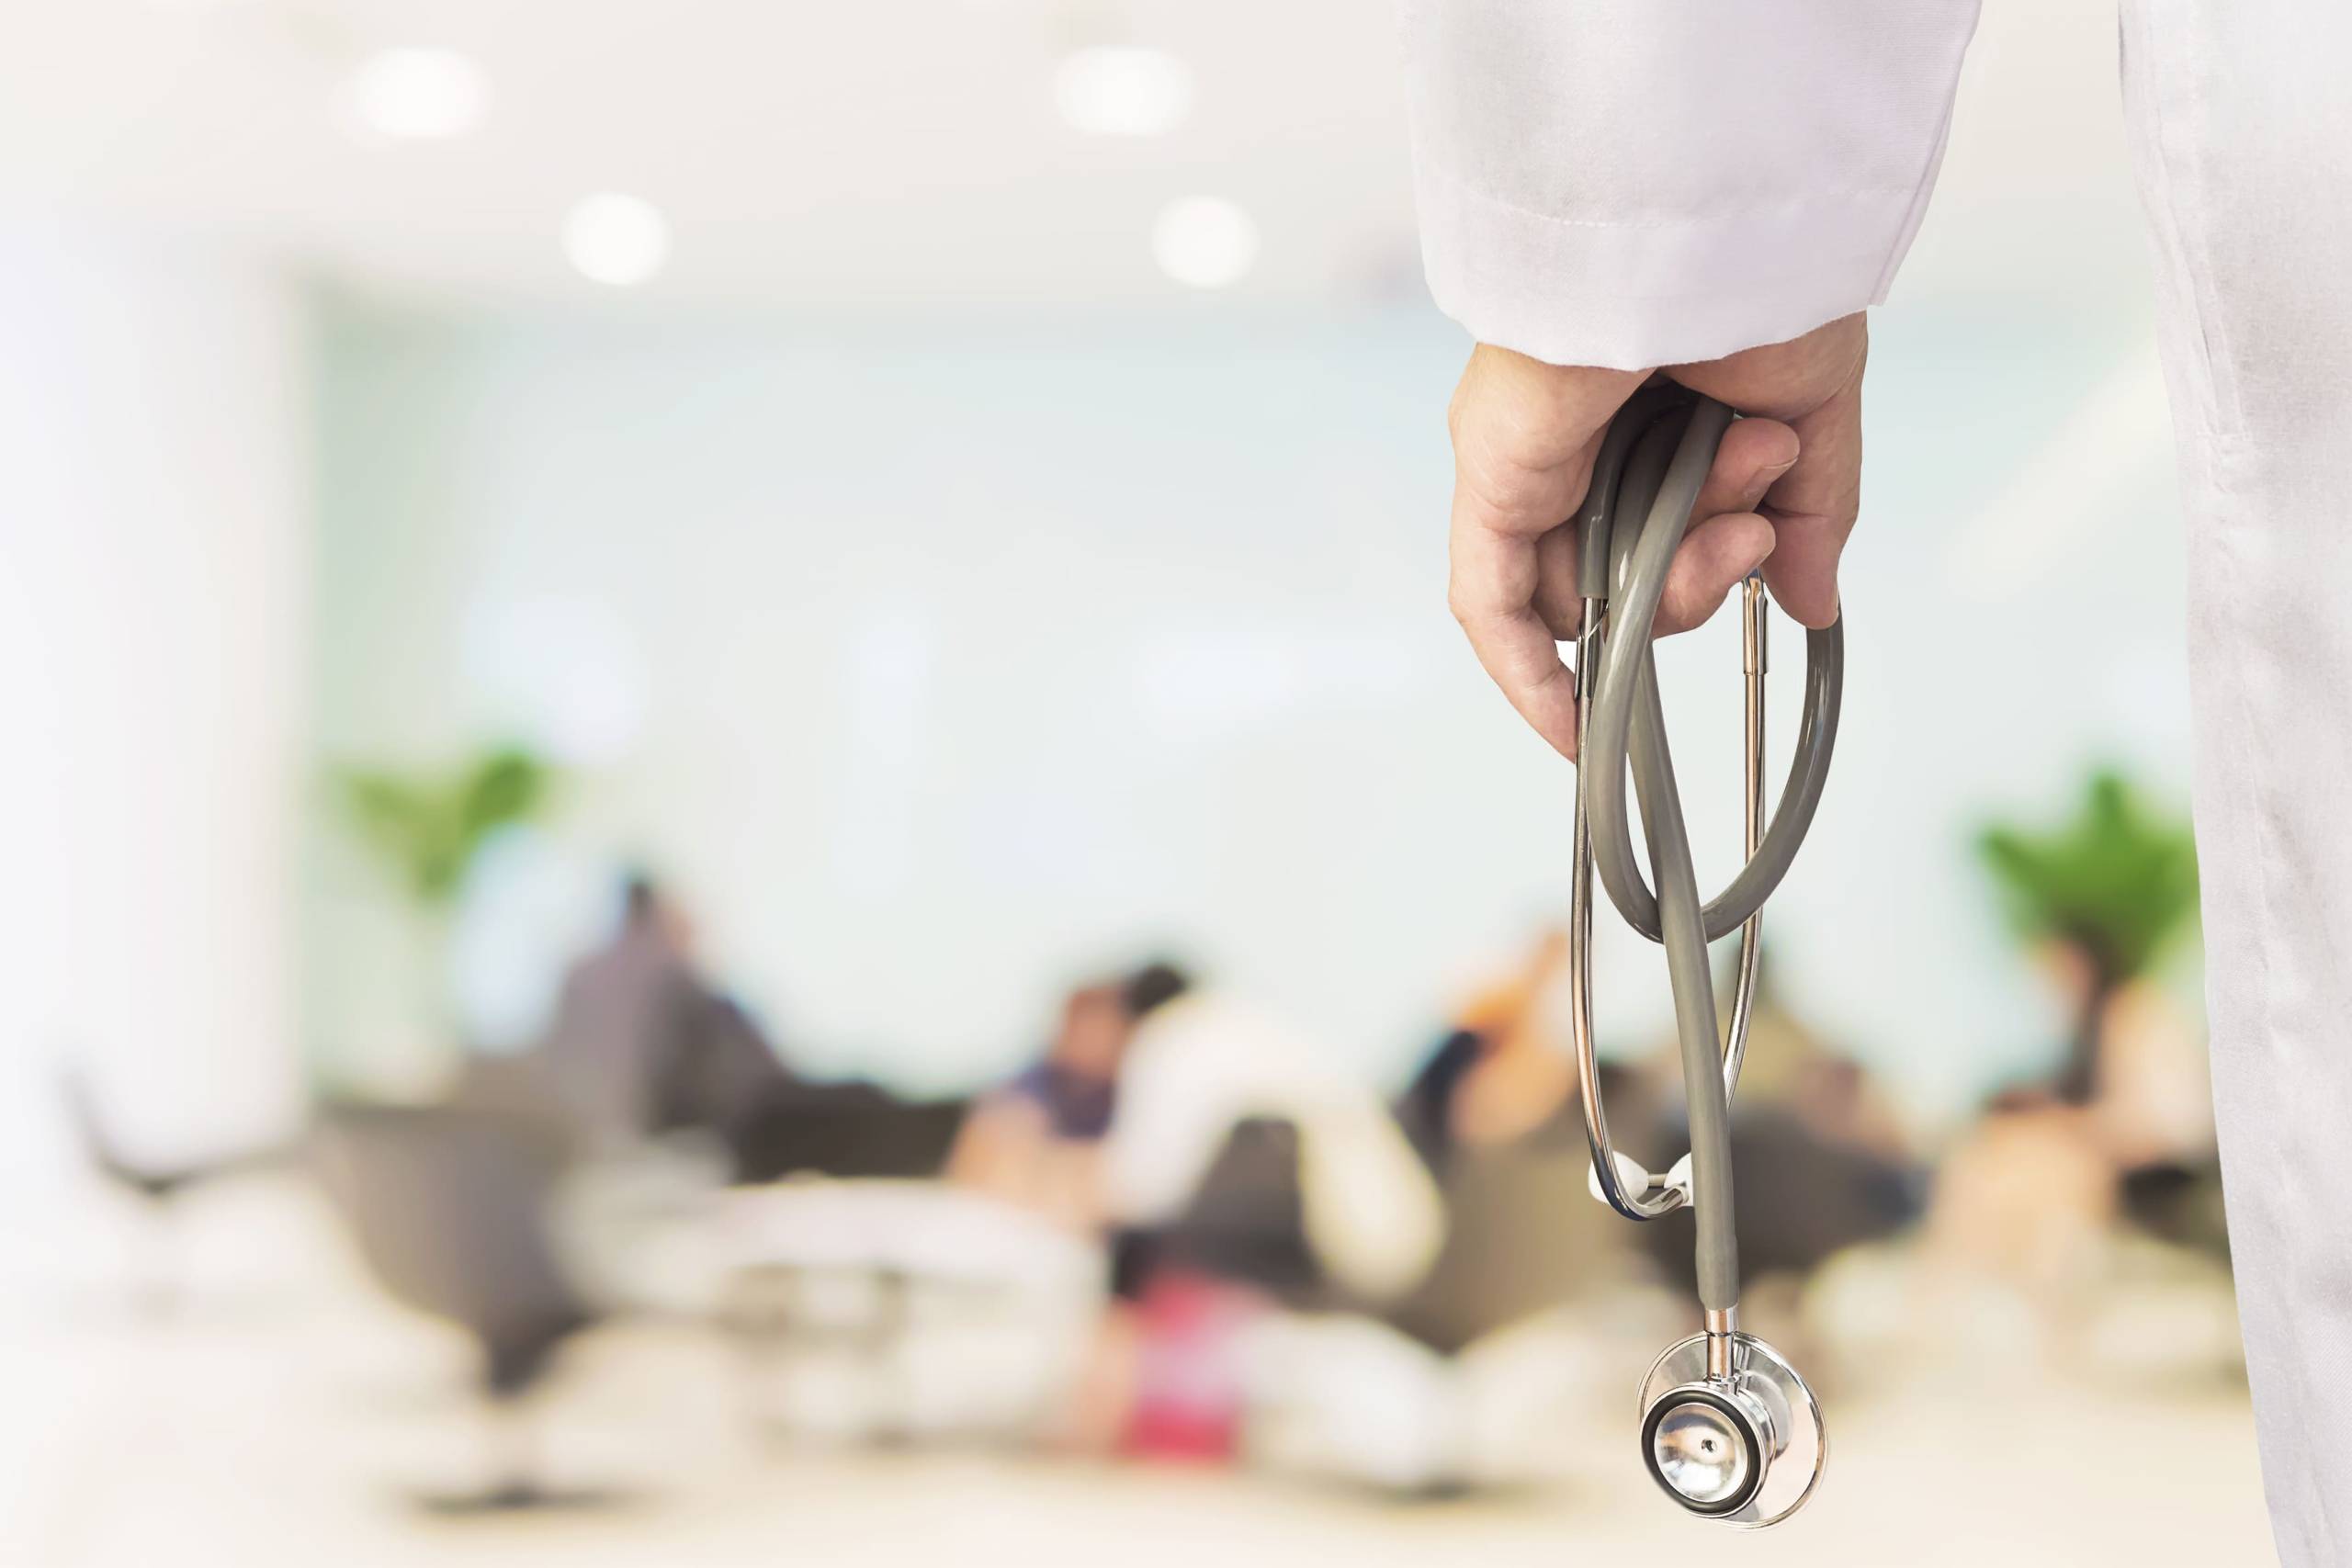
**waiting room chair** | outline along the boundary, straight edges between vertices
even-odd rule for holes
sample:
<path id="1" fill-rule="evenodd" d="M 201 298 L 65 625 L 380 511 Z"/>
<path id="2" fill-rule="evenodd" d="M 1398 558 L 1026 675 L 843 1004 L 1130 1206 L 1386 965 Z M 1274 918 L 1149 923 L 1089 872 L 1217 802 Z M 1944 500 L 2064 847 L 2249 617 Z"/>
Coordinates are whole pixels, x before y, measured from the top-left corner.
<path id="1" fill-rule="evenodd" d="M 322 1111 L 316 1141 L 321 1173 L 372 1273 L 395 1300 L 465 1329 L 480 1347 L 480 1380 L 501 1440 L 496 1471 L 481 1491 L 419 1499 L 435 1512 L 464 1513 L 606 1501 L 605 1494 L 550 1491 L 536 1475 L 520 1406 L 569 1338 L 592 1325 L 595 1314 L 566 1276 L 551 1239 L 549 1208 L 562 1164 L 560 1143 L 526 1121 L 463 1107 L 345 1106 Z"/>

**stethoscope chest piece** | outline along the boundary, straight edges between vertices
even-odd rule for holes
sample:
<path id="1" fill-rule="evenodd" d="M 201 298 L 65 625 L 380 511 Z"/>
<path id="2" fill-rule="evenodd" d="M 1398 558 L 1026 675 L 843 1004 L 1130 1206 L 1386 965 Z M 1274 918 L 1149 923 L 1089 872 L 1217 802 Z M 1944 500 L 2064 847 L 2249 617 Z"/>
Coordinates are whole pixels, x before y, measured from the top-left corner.
<path id="1" fill-rule="evenodd" d="M 1643 1461 L 1654 1480 L 1678 1506 L 1695 1515 L 1739 1527 L 1759 1528 L 1781 1521 L 1808 1498 L 1826 1464 L 1826 1438 L 1816 1400 L 1791 1364 L 1767 1343 L 1748 1334 L 1729 1334 L 1727 1363 L 1710 1372 L 1709 1335 L 1698 1334 L 1671 1346 L 1654 1364 L 1642 1385 L 1640 1440 Z"/>

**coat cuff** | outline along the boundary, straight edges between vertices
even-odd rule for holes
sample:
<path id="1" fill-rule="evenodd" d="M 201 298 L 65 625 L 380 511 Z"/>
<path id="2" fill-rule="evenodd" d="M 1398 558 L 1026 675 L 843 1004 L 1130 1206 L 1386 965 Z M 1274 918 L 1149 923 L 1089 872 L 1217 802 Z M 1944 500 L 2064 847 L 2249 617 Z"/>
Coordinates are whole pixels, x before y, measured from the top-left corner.
<path id="1" fill-rule="evenodd" d="M 1562 218 L 1523 209 L 1461 182 L 1425 159 L 1417 161 L 1416 182 L 1426 272 L 1437 306 L 1476 338 L 1554 364 L 1641 369 L 1706 360 L 1760 344 L 1782 342 L 1883 299 L 1924 210 L 1941 148 L 1921 181 L 1906 186 L 1818 194 L 1781 204 L 1702 216 L 1618 220 Z"/>

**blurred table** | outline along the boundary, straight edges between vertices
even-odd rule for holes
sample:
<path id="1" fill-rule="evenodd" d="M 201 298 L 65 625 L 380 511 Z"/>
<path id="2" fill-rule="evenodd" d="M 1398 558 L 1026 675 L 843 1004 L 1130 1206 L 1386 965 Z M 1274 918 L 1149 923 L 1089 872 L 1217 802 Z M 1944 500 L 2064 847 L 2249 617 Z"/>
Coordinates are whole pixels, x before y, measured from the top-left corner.
<path id="1" fill-rule="evenodd" d="M 991 1198 L 933 1180 L 798 1179 L 725 1194 L 716 1226 L 728 1272 L 719 1314 L 752 1365 L 761 1423 L 777 1428 L 850 1427 L 871 1438 L 899 1441 L 953 1427 L 1019 1426 L 1039 1415 L 1073 1370 L 1107 1277 L 1107 1255 L 1098 1243 Z M 795 1408 L 794 1383 L 808 1396 Z"/>
<path id="2" fill-rule="evenodd" d="M 924 1180 L 798 1179 L 764 1187 L 733 1190 L 724 1198 L 719 1224 L 737 1268 L 778 1267 L 806 1271 L 891 1272 L 939 1284 L 1012 1288 L 1034 1284 L 1099 1281 L 1105 1265 L 1101 1245 L 998 1200 L 943 1182 Z"/>

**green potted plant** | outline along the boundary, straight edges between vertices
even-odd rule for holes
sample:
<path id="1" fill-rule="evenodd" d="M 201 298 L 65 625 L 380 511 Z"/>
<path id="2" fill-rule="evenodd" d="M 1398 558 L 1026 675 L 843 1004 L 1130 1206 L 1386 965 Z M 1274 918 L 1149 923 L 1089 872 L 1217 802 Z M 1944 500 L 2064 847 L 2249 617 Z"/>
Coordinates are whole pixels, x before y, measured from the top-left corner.
<path id="1" fill-rule="evenodd" d="M 2116 770 L 2095 772 L 2073 813 L 2052 829 L 1995 823 L 1979 832 L 1975 849 L 1994 882 L 2011 927 L 2028 942 L 2055 945 L 2069 961 L 2079 981 L 2068 1049 L 2055 1086 L 2060 1098 L 2071 1103 L 2086 1103 L 2097 1089 L 2102 1024 L 2110 1002 L 2123 987 L 2149 973 L 2194 922 L 2199 892 L 2193 836 L 2186 819 L 2154 806 Z"/>
<path id="2" fill-rule="evenodd" d="M 359 836 L 400 882 L 416 907 L 437 922 L 455 902 L 469 863 L 483 842 L 501 828 L 533 818 L 544 807 L 555 784 L 553 770 L 528 750 L 510 745 L 492 749 L 447 774 L 401 773 L 376 768 L 345 767 L 335 770 L 331 780 L 345 814 Z"/>
<path id="3" fill-rule="evenodd" d="M 340 969 L 325 971 L 337 1019 L 311 1067 L 323 1091 L 348 1099 L 409 1099 L 440 1092 L 463 1061 L 462 1036 L 449 971 L 450 945 L 469 874 L 488 844 L 503 831 L 543 816 L 553 797 L 558 776 L 537 755 L 518 746 L 500 744 L 441 770 L 393 769 L 373 764 L 334 766 L 323 780 L 331 814 L 376 872 L 377 895 L 337 905 L 326 953 L 343 954 Z"/>

